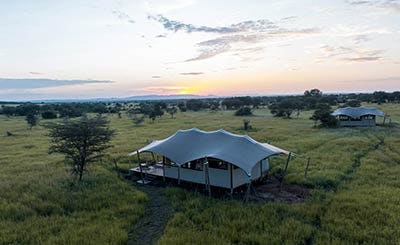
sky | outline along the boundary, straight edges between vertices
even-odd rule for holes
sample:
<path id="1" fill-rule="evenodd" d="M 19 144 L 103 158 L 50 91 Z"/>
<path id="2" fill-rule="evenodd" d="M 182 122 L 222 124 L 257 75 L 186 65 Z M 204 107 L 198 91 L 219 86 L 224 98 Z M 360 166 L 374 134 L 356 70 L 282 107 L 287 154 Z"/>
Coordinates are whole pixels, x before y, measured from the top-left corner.
<path id="1" fill-rule="evenodd" d="M 0 100 L 74 99 L 122 97 L 155 94 L 163 95 L 180 94 L 215 95 L 224 96 L 251 95 L 292 94 L 302 93 L 305 89 L 318 88 L 326 93 L 341 92 L 370 92 L 378 90 L 391 91 L 400 90 L 400 0 L 251 0 L 247 1 L 227 0 L 72 0 L 65 1 L 40 0 L 0 0 Z"/>

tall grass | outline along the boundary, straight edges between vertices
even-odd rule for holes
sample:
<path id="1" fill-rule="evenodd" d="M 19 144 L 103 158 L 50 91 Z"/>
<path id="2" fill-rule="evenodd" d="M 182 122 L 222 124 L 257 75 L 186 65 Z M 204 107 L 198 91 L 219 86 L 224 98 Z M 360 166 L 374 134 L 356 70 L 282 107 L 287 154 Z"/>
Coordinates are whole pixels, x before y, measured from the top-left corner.
<path id="1" fill-rule="evenodd" d="M 82 183 L 76 183 L 64 167 L 62 155 L 48 155 L 48 140 L 45 129 L 38 127 L 28 130 L 23 118 L 9 118 L 0 117 L 0 168 L 0 244 L 16 243 L 21 244 L 53 244 L 104 243 L 123 244 L 127 239 L 126 228 L 132 224 L 143 212 L 143 208 L 146 202 L 146 195 L 132 188 L 104 166 L 92 166 L 89 173 Z M 5 137 L 5 131 L 11 131 L 15 136 Z"/>
<path id="2" fill-rule="evenodd" d="M 388 127 L 323 129 L 313 128 L 313 122 L 308 119 L 313 112 L 303 112 L 299 118 L 287 119 L 274 118 L 266 108 L 254 111 L 255 116 L 248 117 L 253 128 L 249 133 L 242 130 L 243 118 L 233 116 L 234 111 L 211 112 L 206 111 L 178 113 L 174 120 L 166 116 L 152 123 L 148 120 L 137 127 L 125 114 L 121 119 L 114 115 L 108 115 L 117 134 L 113 142 L 114 147 L 108 150 L 111 158 L 123 156 L 155 140 L 168 137 L 177 130 L 195 127 L 205 130 L 216 130 L 221 128 L 239 134 L 247 133 L 258 141 L 267 142 L 302 155 L 312 157 L 307 179 L 303 178 L 306 158 L 294 158 L 289 167 L 285 183 L 304 185 L 312 189 L 312 195 L 306 202 L 294 204 L 276 203 L 245 203 L 228 200 L 213 199 L 177 188 L 167 189 L 169 197 L 176 210 L 158 244 L 238 244 L 369 243 L 399 243 L 400 198 L 400 133 L 398 128 Z M 48 244 L 103 243 L 120 244 L 126 242 L 129 227 L 142 216 L 147 200 L 146 196 L 116 174 L 109 159 L 89 167 L 89 172 L 80 185 L 74 182 L 64 166 L 62 155 L 47 155 L 48 141 L 45 128 L 38 126 L 29 131 L 23 118 L 10 118 L 0 117 L 0 227 L 0 243 L 41 243 Z M 400 122 L 400 109 L 398 105 L 386 104 L 379 107 L 390 114 L 393 121 Z M 117 165 L 125 171 L 136 162 L 135 158 L 122 157 Z M 272 158 L 271 171 L 277 171 L 284 166 L 285 158 Z M 2 136 L 9 130 L 16 136 Z"/>

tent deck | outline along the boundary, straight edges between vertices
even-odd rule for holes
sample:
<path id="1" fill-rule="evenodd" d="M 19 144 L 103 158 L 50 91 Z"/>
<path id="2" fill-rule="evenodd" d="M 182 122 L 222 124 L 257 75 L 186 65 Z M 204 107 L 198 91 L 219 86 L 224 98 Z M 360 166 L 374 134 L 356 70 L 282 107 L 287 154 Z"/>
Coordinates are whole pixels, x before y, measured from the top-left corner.
<path id="1" fill-rule="evenodd" d="M 142 170 L 143 174 L 153 175 L 155 176 L 162 177 L 163 175 L 163 171 L 162 162 L 160 166 L 160 164 L 157 164 L 153 166 L 146 167 L 142 167 Z M 132 173 L 141 173 L 140 168 L 141 167 L 130 168 L 129 171 Z"/>

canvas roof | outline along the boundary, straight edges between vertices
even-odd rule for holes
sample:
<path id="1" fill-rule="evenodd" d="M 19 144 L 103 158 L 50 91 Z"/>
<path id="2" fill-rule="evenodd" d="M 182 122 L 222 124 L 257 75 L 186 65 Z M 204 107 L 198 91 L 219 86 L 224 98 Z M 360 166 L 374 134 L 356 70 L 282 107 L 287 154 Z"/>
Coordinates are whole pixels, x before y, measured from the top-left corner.
<path id="1" fill-rule="evenodd" d="M 233 164 L 245 171 L 249 177 L 254 166 L 260 161 L 272 155 L 289 154 L 289 152 L 266 143 L 260 143 L 246 135 L 236 135 L 223 130 L 208 132 L 194 128 L 187 130 L 180 130 L 170 137 L 163 140 L 155 141 L 144 147 L 138 150 L 138 152 L 152 152 L 166 157 L 178 165 L 182 165 L 191 161 L 208 157 L 216 158 Z M 136 152 L 132 152 L 131 155 L 136 154 Z"/>
<path id="2" fill-rule="evenodd" d="M 383 112 L 380 110 L 375 108 L 363 107 L 347 107 L 345 108 L 340 108 L 336 110 L 331 114 L 334 116 L 343 115 L 348 116 L 352 118 L 359 118 L 362 116 L 367 115 L 384 116 L 384 112 Z"/>

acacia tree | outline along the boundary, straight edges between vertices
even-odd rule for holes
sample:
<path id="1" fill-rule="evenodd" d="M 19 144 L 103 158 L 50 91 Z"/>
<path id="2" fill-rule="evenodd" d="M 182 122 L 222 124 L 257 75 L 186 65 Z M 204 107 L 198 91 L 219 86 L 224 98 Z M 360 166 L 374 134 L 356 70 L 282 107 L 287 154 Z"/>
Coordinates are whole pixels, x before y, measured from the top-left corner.
<path id="1" fill-rule="evenodd" d="M 37 116 L 34 114 L 28 114 L 25 119 L 28 125 L 29 125 L 29 129 L 32 129 L 32 127 L 36 126 L 39 120 Z"/>
<path id="2" fill-rule="evenodd" d="M 66 162 L 72 166 L 71 173 L 79 176 L 79 180 L 82 180 L 83 173 L 87 171 L 87 164 L 94 162 L 103 156 L 103 151 L 111 147 L 109 143 L 115 133 L 109 127 L 109 122 L 105 117 L 99 116 L 91 118 L 84 116 L 78 120 L 65 120 L 64 122 L 56 124 L 51 124 L 48 126 L 50 130 L 49 136 L 51 137 L 51 144 L 49 149 L 49 153 L 60 153 L 65 155 Z"/>
<path id="3" fill-rule="evenodd" d="M 283 100 L 273 103 L 269 106 L 271 113 L 272 114 L 276 117 L 291 118 L 291 116 L 293 112 L 297 107 L 296 108 L 296 104 L 293 99 L 283 99 Z"/>

